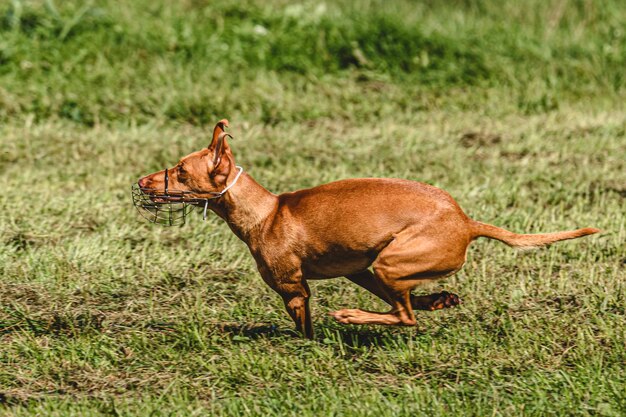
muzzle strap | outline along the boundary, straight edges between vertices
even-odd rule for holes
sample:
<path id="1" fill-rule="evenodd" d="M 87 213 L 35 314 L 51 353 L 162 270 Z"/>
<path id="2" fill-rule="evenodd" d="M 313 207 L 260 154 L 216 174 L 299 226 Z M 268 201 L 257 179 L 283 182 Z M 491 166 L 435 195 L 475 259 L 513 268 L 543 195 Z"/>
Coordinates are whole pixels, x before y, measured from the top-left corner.
<path id="1" fill-rule="evenodd" d="M 169 177 L 168 170 L 166 167 L 164 170 L 164 193 L 166 197 L 168 194 Z"/>

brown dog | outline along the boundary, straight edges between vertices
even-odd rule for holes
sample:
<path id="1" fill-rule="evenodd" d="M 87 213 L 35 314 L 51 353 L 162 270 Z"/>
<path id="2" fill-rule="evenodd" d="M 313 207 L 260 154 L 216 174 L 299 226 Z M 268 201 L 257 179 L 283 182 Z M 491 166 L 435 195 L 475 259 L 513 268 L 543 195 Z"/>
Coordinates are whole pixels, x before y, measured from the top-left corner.
<path id="1" fill-rule="evenodd" d="M 561 240 L 572 239 L 599 232 L 593 228 L 543 234 L 518 234 L 470 219 L 447 193 L 433 186 L 408 180 L 367 178 L 343 180 L 304 190 L 278 195 L 272 194 L 244 172 L 240 177 L 224 129 L 229 123 L 223 119 L 215 127 L 211 144 L 207 148 L 182 158 L 174 168 L 157 172 L 138 180 L 139 187 L 154 199 L 165 186 L 182 191 L 197 201 L 205 201 L 208 207 L 224 219 L 235 234 L 249 246 L 263 280 L 280 295 L 298 330 L 310 339 L 314 336 L 309 307 L 310 291 L 306 280 L 344 276 L 392 305 L 390 311 L 382 313 L 353 309 L 340 310 L 330 314 L 340 323 L 402 325 L 416 325 L 414 310 L 434 310 L 459 304 L 458 296 L 446 292 L 424 296 L 415 296 L 410 293 L 419 284 L 454 274 L 464 265 L 468 245 L 478 237 L 494 238 L 514 247 L 537 247 Z M 232 187 L 225 193 L 219 193 L 227 187 Z M 166 185 L 165 173 L 170 177 Z"/>

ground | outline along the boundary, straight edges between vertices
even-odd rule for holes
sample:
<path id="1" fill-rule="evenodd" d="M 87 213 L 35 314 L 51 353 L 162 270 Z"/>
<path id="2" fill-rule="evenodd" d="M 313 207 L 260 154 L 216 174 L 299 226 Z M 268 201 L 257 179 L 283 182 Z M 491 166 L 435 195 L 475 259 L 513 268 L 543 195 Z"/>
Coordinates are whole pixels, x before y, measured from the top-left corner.
<path id="1" fill-rule="evenodd" d="M 618 1 L 526 1 L 383 2 L 189 1 L 15 1 L 0 5 L 0 409 L 1 415 L 326 415 L 392 416 L 403 415 L 624 415 L 626 411 L 626 172 L 625 7 Z M 417 312 L 417 328 L 341 326 L 326 313 L 343 308 L 383 309 L 381 303 L 343 278 L 312 283 L 315 341 L 296 336 L 280 300 L 261 280 L 245 247 L 215 215 L 203 222 L 199 212 L 183 228 L 164 228 L 144 222 L 131 206 L 130 185 L 140 176 L 176 163 L 179 157 L 207 145 L 213 124 L 224 116 L 231 121 L 236 162 L 272 192 L 284 192 L 347 177 L 401 177 L 426 182 L 447 190 L 473 218 L 519 232 L 546 232 L 592 226 L 604 230 L 600 235 L 559 243 L 537 251 L 518 252 L 496 241 L 480 240 L 473 244 L 461 273 L 417 292 L 453 291 L 464 303 L 455 309 Z"/>

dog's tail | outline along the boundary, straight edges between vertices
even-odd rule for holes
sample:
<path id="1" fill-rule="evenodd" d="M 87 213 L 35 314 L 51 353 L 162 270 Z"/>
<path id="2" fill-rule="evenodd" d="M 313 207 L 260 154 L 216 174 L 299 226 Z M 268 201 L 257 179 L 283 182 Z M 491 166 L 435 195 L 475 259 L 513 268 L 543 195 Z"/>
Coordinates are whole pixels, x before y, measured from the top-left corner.
<path id="1" fill-rule="evenodd" d="M 543 246 L 549 244 L 559 241 L 578 238 L 584 236 L 600 232 L 600 230 L 595 228 L 583 228 L 578 230 L 557 232 L 541 234 L 517 234 L 496 226 L 472 220 L 472 228 L 474 237 L 485 237 L 498 240 L 512 247 L 524 249 L 530 249 Z"/>

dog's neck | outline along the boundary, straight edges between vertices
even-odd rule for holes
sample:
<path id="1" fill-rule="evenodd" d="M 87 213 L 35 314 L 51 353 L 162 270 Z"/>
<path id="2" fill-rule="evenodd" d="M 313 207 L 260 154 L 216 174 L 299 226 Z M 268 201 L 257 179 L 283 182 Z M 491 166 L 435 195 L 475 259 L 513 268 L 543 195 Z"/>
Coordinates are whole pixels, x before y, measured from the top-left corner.
<path id="1" fill-rule="evenodd" d="M 249 175 L 244 171 L 235 185 L 217 201 L 213 209 L 218 215 L 226 221 L 233 232 L 241 239 L 248 242 L 253 234 L 262 226 L 265 221 L 276 209 L 278 202 L 277 196 L 271 193 L 259 184 Z M 232 170 L 231 174 L 228 175 L 228 183 L 234 180 L 232 173 L 236 174 L 236 170 Z"/>

